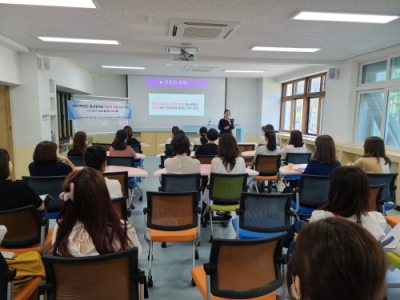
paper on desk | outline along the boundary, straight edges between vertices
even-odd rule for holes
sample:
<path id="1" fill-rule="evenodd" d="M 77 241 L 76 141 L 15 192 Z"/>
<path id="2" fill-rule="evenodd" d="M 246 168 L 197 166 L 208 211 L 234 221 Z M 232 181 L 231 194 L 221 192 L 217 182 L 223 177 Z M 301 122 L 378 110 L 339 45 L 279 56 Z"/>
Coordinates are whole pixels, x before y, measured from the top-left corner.
<path id="1" fill-rule="evenodd" d="M 1 253 L 5 260 L 6 259 L 13 259 L 15 254 L 14 252 L 5 252 L 1 251 Z"/>
<path id="2" fill-rule="evenodd" d="M 397 246 L 400 240 L 400 223 L 398 223 L 386 236 L 384 239 L 385 240 L 391 237 L 392 235 L 394 238 L 394 240 L 383 248 L 388 249 L 395 249 Z"/>

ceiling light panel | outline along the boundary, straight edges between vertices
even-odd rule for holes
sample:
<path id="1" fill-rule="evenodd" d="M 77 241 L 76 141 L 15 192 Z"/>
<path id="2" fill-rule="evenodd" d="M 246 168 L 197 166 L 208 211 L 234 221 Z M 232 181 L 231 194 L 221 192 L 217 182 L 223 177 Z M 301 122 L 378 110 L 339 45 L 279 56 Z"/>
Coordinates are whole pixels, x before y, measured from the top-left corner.
<path id="1" fill-rule="evenodd" d="M 43 41 L 48 42 L 54 42 L 73 43 L 93 44 L 102 44 L 117 45 L 121 44 L 117 41 L 115 40 L 106 40 L 88 39 L 70 38 L 50 37 L 37 37 Z"/>
<path id="2" fill-rule="evenodd" d="M 123 66 L 107 66 L 103 65 L 102 68 L 118 69 L 128 69 L 143 70 L 147 68 L 144 67 L 139 67 Z"/>
<path id="3" fill-rule="evenodd" d="M 258 70 L 225 70 L 225 72 L 232 73 L 263 73 L 266 71 Z"/>
<path id="4" fill-rule="evenodd" d="M 320 48 L 300 48 L 282 47 L 270 47 L 256 46 L 251 49 L 253 51 L 261 51 L 280 52 L 316 52 L 320 50 Z"/>
<path id="5" fill-rule="evenodd" d="M 95 3 L 91 0 L 0 0 L 0 4 L 9 4 L 26 5 L 47 6 L 68 7 L 89 8 L 96 8 L 96 7 Z"/>
<path id="6" fill-rule="evenodd" d="M 397 15 L 389 15 L 369 14 L 351 13 L 315 12 L 305 11 L 301 11 L 291 19 L 298 20 L 325 21 L 348 22 L 373 23 L 387 23 L 394 20 L 400 17 Z"/>

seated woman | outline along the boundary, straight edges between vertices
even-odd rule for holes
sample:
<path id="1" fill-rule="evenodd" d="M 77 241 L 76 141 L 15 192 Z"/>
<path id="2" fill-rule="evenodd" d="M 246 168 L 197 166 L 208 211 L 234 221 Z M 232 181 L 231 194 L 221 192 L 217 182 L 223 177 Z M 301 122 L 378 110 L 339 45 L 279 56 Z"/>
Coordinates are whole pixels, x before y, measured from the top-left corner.
<path id="1" fill-rule="evenodd" d="M 132 137 L 133 133 L 132 127 L 130 126 L 126 126 L 122 129 L 126 131 L 128 136 L 126 144 L 131 146 L 134 145 L 140 145 L 140 143 L 137 139 Z"/>
<path id="2" fill-rule="evenodd" d="M 105 150 L 103 146 L 99 145 L 95 145 L 87 148 L 84 154 L 84 163 L 86 167 L 90 167 L 96 169 L 102 173 L 106 170 L 107 162 L 107 155 Z M 117 198 L 122 197 L 121 185 L 118 180 L 110 179 L 104 177 L 109 193 L 111 198 Z"/>
<path id="3" fill-rule="evenodd" d="M 166 144 L 170 144 L 172 140 L 172 139 L 176 133 L 180 130 L 178 126 L 173 126 L 171 130 L 172 136 L 173 137 L 171 137 L 166 140 Z"/>
<path id="4" fill-rule="evenodd" d="M 217 130 L 213 128 L 212 128 L 208 130 L 206 134 L 208 141 L 208 143 L 202 145 L 195 151 L 196 155 L 217 155 L 218 150 L 218 146 L 215 143 L 215 142 L 218 138 L 219 134 Z"/>
<path id="5" fill-rule="evenodd" d="M 276 155 L 281 154 L 281 152 L 280 147 L 276 145 L 276 139 L 275 132 L 271 131 L 266 131 L 265 134 L 265 139 L 266 145 L 262 145 L 257 148 L 254 158 L 254 163 L 256 160 L 257 155 L 261 154 L 262 155 Z"/>
<path id="6" fill-rule="evenodd" d="M 116 252 L 134 247 L 138 247 L 140 257 L 141 245 L 137 236 L 135 229 L 130 222 L 120 220 L 113 206 L 102 174 L 98 171 L 92 168 L 85 168 L 71 173 L 64 182 L 63 189 L 65 191 L 60 194 L 60 198 L 65 202 L 57 218 L 52 239 L 52 252 L 54 256 L 79 257 L 92 256 Z"/>
<path id="7" fill-rule="evenodd" d="M 270 131 L 274 131 L 274 126 L 270 124 L 268 124 L 262 127 L 263 133 L 263 135 L 261 135 L 258 142 L 258 146 L 265 145 L 266 145 L 265 134 L 265 132 Z"/>
<path id="8" fill-rule="evenodd" d="M 171 142 L 171 146 L 172 150 L 177 155 L 175 157 L 166 159 L 164 163 L 167 173 L 183 174 L 200 173 L 200 161 L 191 157 L 187 155 L 188 149 L 190 152 L 190 142 L 188 138 L 183 134 L 176 134 Z"/>
<path id="9" fill-rule="evenodd" d="M 176 156 L 177 154 L 176 152 L 172 150 L 172 141 L 171 139 L 171 143 L 167 148 L 165 152 L 165 156 L 171 157 L 172 156 Z M 177 131 L 176 131 L 174 136 L 178 135 L 178 134 L 187 136 L 183 130 L 179 130 Z M 186 153 L 188 155 L 186 156 L 191 156 L 190 144 L 190 140 L 189 142 L 189 147 Z"/>
<path id="10" fill-rule="evenodd" d="M 34 151 L 33 158 L 33 162 L 29 166 L 30 176 L 63 176 L 68 175 L 71 171 L 75 170 L 75 167 L 70 160 L 66 157 L 57 155 L 57 146 L 54 142 L 46 141 L 41 141 L 36 147 Z"/>
<path id="11" fill-rule="evenodd" d="M 292 130 L 290 133 L 290 139 L 282 149 L 282 155 L 286 155 L 286 153 L 306 153 L 307 149 L 304 144 L 302 139 L 302 135 L 301 131 L 297 130 Z"/>
<path id="12" fill-rule="evenodd" d="M 47 218 L 48 216 L 45 207 L 44 203 L 40 197 L 26 184 L 22 181 L 17 181 L 13 182 L 8 180 L 6 180 L 9 176 L 12 170 L 12 165 L 8 151 L 5 149 L 0 148 L 0 210 L 9 210 L 24 207 L 30 205 L 35 206 L 42 216 L 47 219 L 46 232 L 46 236 L 48 230 L 49 222 Z"/>
<path id="13" fill-rule="evenodd" d="M 286 280 L 292 299 L 323 300 L 382 300 L 385 293 L 387 264 L 386 255 L 382 247 L 369 232 L 357 224 L 341 218 L 329 218 L 305 225 L 296 241 L 296 247 L 289 262 Z"/>
<path id="14" fill-rule="evenodd" d="M 73 148 L 68 151 L 67 156 L 82 157 L 85 150 L 87 146 L 88 140 L 87 142 L 87 137 L 86 133 L 82 131 L 79 131 L 75 133 L 73 141 Z"/>
<path id="15" fill-rule="evenodd" d="M 349 163 L 349 165 L 354 165 L 359 167 L 367 173 L 390 173 L 390 167 L 391 163 L 390 159 L 386 156 L 385 151 L 385 146 L 383 141 L 380 137 L 372 136 L 366 139 L 364 143 L 364 155 L 353 163 Z"/>
<path id="16" fill-rule="evenodd" d="M 316 138 L 315 143 L 316 148 L 314 155 L 311 159 L 304 171 L 303 174 L 324 176 L 328 176 L 330 172 L 342 164 L 337 160 L 336 155 L 335 144 L 332 138 L 328 135 L 321 135 Z"/>
<path id="17" fill-rule="evenodd" d="M 124 130 L 117 130 L 115 138 L 109 150 L 109 155 L 112 156 L 129 156 L 136 157 L 136 154 L 132 147 L 131 147 L 126 144 L 128 137 L 128 133 Z"/>
<path id="18" fill-rule="evenodd" d="M 201 127 L 199 131 L 199 134 L 200 138 L 195 138 L 194 141 L 194 145 L 202 145 L 207 144 L 208 141 L 206 137 L 207 129 L 206 127 Z"/>

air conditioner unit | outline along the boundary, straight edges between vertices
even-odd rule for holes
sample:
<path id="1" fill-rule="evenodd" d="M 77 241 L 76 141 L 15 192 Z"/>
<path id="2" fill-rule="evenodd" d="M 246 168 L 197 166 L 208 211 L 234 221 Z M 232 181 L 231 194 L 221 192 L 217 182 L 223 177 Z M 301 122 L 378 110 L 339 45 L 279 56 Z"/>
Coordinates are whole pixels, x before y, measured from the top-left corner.
<path id="1" fill-rule="evenodd" d="M 209 39 L 224 40 L 230 37 L 235 30 L 239 27 L 240 23 L 238 22 L 229 22 L 207 21 L 192 20 L 178 19 L 171 19 L 169 29 L 169 36 L 174 37 L 188 39 Z"/>

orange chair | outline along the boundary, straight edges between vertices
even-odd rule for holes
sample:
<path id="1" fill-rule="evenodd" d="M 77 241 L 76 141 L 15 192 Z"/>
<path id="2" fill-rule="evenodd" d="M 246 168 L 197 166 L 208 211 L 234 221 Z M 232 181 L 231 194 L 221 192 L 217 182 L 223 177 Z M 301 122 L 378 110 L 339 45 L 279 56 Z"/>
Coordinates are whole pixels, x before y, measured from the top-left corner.
<path id="1" fill-rule="evenodd" d="M 51 246 L 51 240 L 54 229 L 50 229 L 46 237 L 45 232 L 46 219 L 42 218 L 40 214 L 34 206 L 28 206 L 16 209 L 4 211 L 0 211 L 0 224 L 6 226 L 7 232 L 5 235 L 0 247 L 0 251 L 5 251 L 17 253 L 21 253 L 29 251 L 35 251 L 39 253 L 44 253 L 45 249 L 49 249 Z"/>
<path id="2" fill-rule="evenodd" d="M 197 247 L 199 233 L 200 215 L 201 211 L 198 206 L 198 194 L 197 190 L 192 192 L 173 193 L 161 192 L 147 192 L 147 208 L 142 209 L 147 218 L 144 218 L 144 237 L 149 245 L 149 254 L 148 258 L 149 262 L 148 287 L 154 286 L 151 271 L 153 255 L 153 242 L 184 242 L 193 241 L 193 268 L 195 265 L 195 260 L 199 258 Z M 149 228 L 149 232 L 147 233 L 146 227 Z"/>
<path id="3" fill-rule="evenodd" d="M 391 216 L 385 216 L 387 223 L 392 227 L 394 227 L 398 224 L 396 223 L 400 223 L 400 215 L 393 215 Z"/>
<path id="4" fill-rule="evenodd" d="M 377 185 L 371 185 L 370 188 L 370 196 L 368 202 L 368 211 L 375 211 L 383 213 L 383 207 L 382 209 L 383 204 L 381 201 L 381 199 L 382 191 L 385 186 L 385 184 L 381 184 Z"/>
<path id="5" fill-rule="evenodd" d="M 214 239 L 210 253 L 210 261 L 202 266 L 195 267 L 191 271 L 193 279 L 204 299 L 211 299 L 215 300 L 232 299 L 277 300 L 275 290 L 284 285 L 284 280 L 280 270 L 278 261 L 281 253 L 282 245 L 286 232 L 273 237 L 262 239 L 243 240 L 225 239 Z M 285 294 L 283 299 L 286 299 Z"/>

